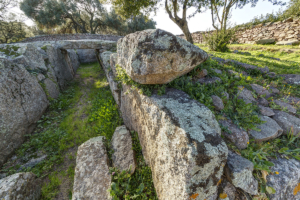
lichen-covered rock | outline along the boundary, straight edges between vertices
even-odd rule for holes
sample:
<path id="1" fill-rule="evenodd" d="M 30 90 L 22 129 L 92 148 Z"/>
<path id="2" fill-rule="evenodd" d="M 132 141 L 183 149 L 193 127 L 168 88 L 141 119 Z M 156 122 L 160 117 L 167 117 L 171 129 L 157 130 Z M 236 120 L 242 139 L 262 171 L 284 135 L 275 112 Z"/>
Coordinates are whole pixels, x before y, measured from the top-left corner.
<path id="1" fill-rule="evenodd" d="M 37 180 L 35 175 L 30 172 L 26 172 L 28 173 L 17 173 L 2 179 L 0 179 L 0 199 L 3 200 L 38 200 L 40 199 L 41 189 L 40 181 Z"/>
<path id="2" fill-rule="evenodd" d="M 251 84 L 252 89 L 259 95 L 265 95 L 266 98 L 268 98 L 272 95 L 271 94 L 267 89 L 260 85 L 256 84 Z"/>
<path id="3" fill-rule="evenodd" d="M 296 117 L 285 112 L 281 111 L 274 110 L 275 113 L 276 114 L 272 117 L 283 130 L 283 134 L 287 134 L 291 133 L 294 135 L 298 135 L 300 132 L 300 119 Z"/>
<path id="4" fill-rule="evenodd" d="M 121 105 L 120 98 L 121 100 L 120 94 L 121 96 L 121 92 L 119 88 L 118 89 L 118 84 L 115 80 L 116 72 L 115 73 L 116 58 L 117 60 L 116 55 L 118 54 L 107 51 L 105 52 L 104 52 L 99 55 L 103 63 L 103 67 L 108 81 L 110 86 L 110 89 L 114 98 L 116 103 L 120 106 Z M 114 67 L 111 67 L 112 66 Z"/>
<path id="5" fill-rule="evenodd" d="M 236 125 L 231 122 L 232 121 L 226 120 L 219 120 L 219 123 L 228 131 L 223 131 L 222 134 L 229 140 L 237 146 L 237 148 L 242 149 L 243 149 L 247 148 L 247 144 L 249 141 L 249 137 L 246 131 L 243 130 Z"/>
<path id="6" fill-rule="evenodd" d="M 235 153 L 228 151 L 228 156 L 227 163 L 225 171 L 226 176 L 229 180 L 235 187 L 239 188 L 248 193 L 252 195 L 254 195 L 258 194 L 258 184 L 257 180 L 253 177 L 252 173 L 254 168 L 254 166 L 252 162 Z"/>
<path id="7" fill-rule="evenodd" d="M 69 57 L 71 62 L 72 67 L 72 69 L 73 67 L 75 74 L 80 65 L 79 58 L 79 57 L 76 52 L 76 51 L 72 49 L 68 49 L 70 50 L 67 50 L 68 54 Z"/>
<path id="8" fill-rule="evenodd" d="M 207 85 L 208 84 L 220 83 L 223 81 L 218 77 L 210 77 L 212 78 L 208 77 L 204 77 L 206 78 L 201 78 L 196 81 L 199 82 L 199 83 Z"/>
<path id="9" fill-rule="evenodd" d="M 260 125 L 257 126 L 257 128 L 261 131 L 251 130 L 249 132 L 254 139 L 259 142 L 265 141 L 278 137 L 282 134 L 283 130 L 274 120 L 269 117 L 265 116 L 260 116 L 260 118 L 264 123 Z"/>
<path id="10" fill-rule="evenodd" d="M 238 93 L 237 95 L 239 99 L 242 99 L 246 102 L 244 103 L 250 104 L 248 103 L 256 102 L 256 101 L 251 92 L 251 91 L 241 86 L 239 86 L 238 89 Z"/>
<path id="11" fill-rule="evenodd" d="M 135 170 L 136 166 L 135 161 L 134 152 L 132 149 L 132 139 L 130 133 L 127 129 L 126 126 L 122 125 L 124 126 L 117 127 L 112 138 L 111 143 L 113 151 L 112 157 L 113 165 L 121 171 L 130 169 L 132 174 Z"/>
<path id="12" fill-rule="evenodd" d="M 265 98 L 261 97 L 257 99 L 257 102 L 263 106 L 268 106 L 269 103 Z"/>
<path id="13" fill-rule="evenodd" d="M 27 69 L 36 71 L 37 70 L 42 72 L 46 72 L 47 70 L 47 68 L 45 64 L 43 55 L 36 47 L 31 44 L 28 44 L 24 54 L 23 55 L 27 58 L 28 64 L 28 66 L 25 66 Z"/>
<path id="14" fill-rule="evenodd" d="M 278 105 L 283 109 L 287 109 L 288 111 L 289 112 L 295 114 L 297 111 L 297 109 L 293 106 L 289 104 L 279 100 L 274 100 L 274 103 Z"/>
<path id="15" fill-rule="evenodd" d="M 278 158 L 279 159 L 275 159 L 269 160 L 275 165 L 270 169 L 273 173 L 268 175 L 267 178 L 267 186 L 273 187 L 275 189 L 276 193 L 271 195 L 269 195 L 270 200 L 299 200 L 300 198 L 300 191 L 299 187 L 300 183 L 300 163 L 299 161 L 294 159 L 290 159 Z"/>
<path id="16" fill-rule="evenodd" d="M 94 200 L 106 200 L 111 199 L 109 194 L 107 190 L 110 188 L 111 182 L 111 176 L 109 172 L 108 158 L 104 142 L 105 137 L 101 136 L 90 139 L 79 147 L 77 153 L 75 173 L 73 191 L 72 200 L 81 200 L 85 199 Z"/>
<path id="17" fill-rule="evenodd" d="M 296 74 L 286 74 L 282 75 L 279 75 L 283 77 L 284 77 L 285 81 L 289 84 L 291 84 L 300 85 L 300 75 Z"/>
<path id="18" fill-rule="evenodd" d="M 196 66 L 205 61 L 208 57 L 207 53 L 196 46 L 170 33 L 160 29 L 151 29 L 133 33 L 126 36 L 118 41 L 117 49 L 118 57 L 118 63 L 134 81 L 143 84 L 164 84 L 169 82 L 180 76 L 185 74 L 192 70 Z"/>
<path id="19" fill-rule="evenodd" d="M 166 89 L 166 93 L 162 96 L 154 94 L 150 97 L 144 95 L 124 84 L 121 99 L 121 110 L 125 125 L 131 130 L 137 131 L 143 151 L 144 158 L 151 168 L 154 185 L 159 199 L 189 199 L 192 195 L 197 196 L 196 200 L 202 200 L 214 195 L 217 190 L 217 186 L 223 172 L 223 167 L 226 161 L 227 153 L 227 146 L 220 136 L 220 128 L 212 112 L 202 104 L 192 99 L 185 93 L 181 91 L 173 89 Z"/>
<path id="20" fill-rule="evenodd" d="M 12 154 L 14 150 L 20 146 L 24 140 L 26 134 L 30 134 L 35 126 L 35 125 L 46 109 L 49 103 L 45 93 L 35 77 L 28 72 L 22 65 L 15 64 L 5 59 L 0 59 L 0 166 L 4 163 L 8 156 Z"/>
<path id="21" fill-rule="evenodd" d="M 45 85 L 46 94 L 53 99 L 54 99 L 58 98 L 59 94 L 59 90 L 58 85 L 56 85 L 53 81 L 48 78 L 43 81 L 43 82 Z"/>
<path id="22" fill-rule="evenodd" d="M 269 107 L 265 107 L 261 105 L 258 105 L 259 108 L 262 115 L 270 117 L 268 116 L 272 116 L 275 115 L 274 111 L 270 108 Z"/>
<path id="23" fill-rule="evenodd" d="M 300 105 L 300 98 L 289 96 L 285 96 L 284 99 L 285 100 L 290 104 L 295 105 Z"/>
<path id="24" fill-rule="evenodd" d="M 224 109 L 224 105 L 222 99 L 219 97 L 215 95 L 212 95 L 211 98 L 212 98 L 214 107 L 218 110 L 223 110 Z"/>
<path id="25" fill-rule="evenodd" d="M 218 193 L 225 194 L 227 194 L 224 196 L 227 196 L 228 200 L 235 200 L 235 198 L 236 188 L 229 182 L 225 179 L 226 180 L 222 180 L 219 191 L 221 191 Z M 219 200 L 223 199 L 219 197 Z"/>

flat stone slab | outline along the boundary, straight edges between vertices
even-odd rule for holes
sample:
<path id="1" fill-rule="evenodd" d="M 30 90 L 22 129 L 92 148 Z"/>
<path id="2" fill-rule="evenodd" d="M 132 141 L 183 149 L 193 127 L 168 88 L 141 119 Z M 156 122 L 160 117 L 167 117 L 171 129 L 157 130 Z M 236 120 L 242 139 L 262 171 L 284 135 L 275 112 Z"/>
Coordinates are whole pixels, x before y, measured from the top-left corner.
<path id="1" fill-rule="evenodd" d="M 276 45 L 295 45 L 300 43 L 300 41 L 298 40 L 292 40 L 288 41 L 281 41 L 276 43 Z"/>
<path id="2" fill-rule="evenodd" d="M 278 159 L 273 159 L 269 161 L 275 164 L 274 165 L 270 170 L 274 173 L 268 175 L 267 178 L 267 186 L 273 187 L 276 191 L 276 193 L 275 194 L 269 195 L 270 200 L 299 200 L 300 198 L 300 193 L 299 189 L 300 181 L 300 163 L 298 160 L 292 159 L 286 159 L 278 157 Z"/>
<path id="3" fill-rule="evenodd" d="M 111 182 L 111 176 L 109 172 L 108 158 L 104 142 L 105 137 L 100 136 L 91 139 L 79 146 L 77 154 L 75 173 L 73 191 L 72 200 L 80 200 L 84 199 L 95 200 L 106 200 L 111 198 L 107 190 L 110 188 Z"/>
<path id="4" fill-rule="evenodd" d="M 279 100 L 274 100 L 274 103 L 280 106 L 281 108 L 289 110 L 287 111 L 294 114 L 297 112 L 296 108 L 289 104 Z"/>
<path id="5" fill-rule="evenodd" d="M 28 173 L 17 173 L 7 177 L 0 179 L 0 199 L 3 200 L 38 200 L 40 199 L 41 189 L 41 184 L 39 180 L 38 182 L 36 175 L 30 172 L 26 172 Z"/>
<path id="6" fill-rule="evenodd" d="M 250 90 L 247 89 L 242 87 L 243 86 L 238 86 L 238 98 L 240 99 L 242 99 L 246 102 L 244 103 L 250 104 L 248 103 L 256 102 L 256 101 L 252 94 Z"/>
<path id="7" fill-rule="evenodd" d="M 233 143 L 240 149 L 244 149 L 247 148 L 247 145 L 249 141 L 249 137 L 246 131 L 245 131 L 241 129 L 236 125 L 231 122 L 232 121 L 226 120 L 219 120 L 220 125 L 226 128 L 229 131 L 223 131 L 222 134 Z"/>
<path id="8" fill-rule="evenodd" d="M 211 98 L 212 98 L 214 107 L 218 110 L 223 110 L 224 109 L 224 105 L 222 99 L 219 97 L 215 95 L 212 95 Z"/>
<path id="9" fill-rule="evenodd" d="M 285 96 L 284 99 L 288 101 L 289 104 L 294 105 L 300 105 L 300 98 L 289 96 Z"/>
<path id="10" fill-rule="evenodd" d="M 256 84 L 251 84 L 252 89 L 259 95 L 265 95 L 266 99 L 267 98 L 271 96 L 271 94 L 268 90 L 268 89 L 265 88 L 260 85 Z"/>
<path id="11" fill-rule="evenodd" d="M 135 130 L 138 133 L 145 160 L 151 168 L 154 185 L 159 199 L 188 199 L 193 195 L 198 195 L 197 199 L 208 199 L 216 193 L 219 181 L 223 172 L 223 166 L 225 165 L 227 154 L 227 146 L 220 136 L 221 130 L 212 112 L 202 104 L 197 101 L 192 99 L 185 92 L 174 89 L 166 89 L 165 95 L 159 95 L 155 93 L 151 97 L 141 94 L 138 90 L 134 89 L 127 85 L 123 85 L 121 105 L 121 110 L 125 125 L 131 130 Z"/>
<path id="12" fill-rule="evenodd" d="M 254 195 L 258 194 L 258 184 L 257 180 L 253 177 L 252 173 L 254 168 L 254 166 L 252 162 L 233 152 L 229 151 L 228 156 L 227 163 L 225 171 L 226 176 L 235 187 L 239 188 L 248 193 L 252 195 Z"/>
<path id="13" fill-rule="evenodd" d="M 281 111 L 274 110 L 275 114 L 273 117 L 272 117 L 283 130 L 283 134 L 289 134 L 292 129 L 293 135 L 298 135 L 300 132 L 300 119 L 296 117 L 285 112 Z"/>
<path id="14" fill-rule="evenodd" d="M 262 115 L 270 117 L 270 116 L 274 116 L 275 114 L 273 110 L 271 108 L 262 106 L 263 105 L 258 105 L 258 106 L 260 109 L 260 111 Z"/>
<path id="15" fill-rule="evenodd" d="M 111 144 L 113 150 L 112 159 L 114 167 L 118 168 L 121 171 L 130 169 L 132 175 L 134 173 L 136 166 L 134 154 L 134 152 L 132 149 L 132 140 L 130 132 L 127 130 L 126 126 L 122 125 L 124 126 L 117 127 L 112 138 Z"/>
<path id="16" fill-rule="evenodd" d="M 118 63 L 134 81 L 143 84 L 163 84 L 168 83 L 176 78 L 181 76 L 191 71 L 195 67 L 205 61 L 208 57 L 207 53 L 198 47 L 181 38 L 177 37 L 169 32 L 159 29 L 150 29 L 142 31 L 136 32 L 128 35 L 123 38 L 118 40 L 117 50 L 118 56 Z"/>
<path id="17" fill-rule="evenodd" d="M 275 43 L 275 39 L 273 38 L 269 39 L 263 39 L 257 40 L 256 39 L 255 44 L 271 44 Z"/>
<path id="18" fill-rule="evenodd" d="M 291 84 L 300 85 L 300 75 L 294 74 L 286 74 L 282 75 L 279 75 L 283 77 L 284 77 L 285 81 L 289 84 Z"/>
<path id="19" fill-rule="evenodd" d="M 260 119 L 266 123 L 264 123 L 256 127 L 261 131 L 251 130 L 249 132 L 254 139 L 259 142 L 271 140 L 272 139 L 278 137 L 283 133 L 283 129 L 272 119 L 266 116 L 261 116 Z"/>
<path id="20" fill-rule="evenodd" d="M 198 79 L 197 83 L 198 81 L 199 83 L 207 85 L 208 84 L 213 84 L 219 82 L 220 83 L 223 81 L 218 77 L 214 77 L 208 78 L 210 77 L 204 77 L 206 78 L 202 78 Z"/>

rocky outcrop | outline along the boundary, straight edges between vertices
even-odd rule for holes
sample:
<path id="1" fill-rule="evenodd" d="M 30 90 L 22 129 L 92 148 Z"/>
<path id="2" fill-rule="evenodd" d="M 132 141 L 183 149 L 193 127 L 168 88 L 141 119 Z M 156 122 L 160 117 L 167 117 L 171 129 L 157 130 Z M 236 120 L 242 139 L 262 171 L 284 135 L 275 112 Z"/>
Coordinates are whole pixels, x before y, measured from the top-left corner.
<path id="1" fill-rule="evenodd" d="M 112 156 L 113 166 L 117 168 L 121 171 L 130 169 L 130 170 L 132 174 L 135 170 L 136 166 L 135 161 L 134 152 L 132 149 L 132 140 L 130 132 L 129 132 L 125 126 L 119 126 L 121 127 L 117 127 L 112 138 L 111 143 L 111 147 L 112 145 L 113 152 Z"/>
<path id="2" fill-rule="evenodd" d="M 294 159 L 290 159 L 278 158 L 277 160 L 275 159 L 270 160 L 274 165 L 274 166 L 270 168 L 273 173 L 267 176 L 267 186 L 273 187 L 277 193 L 269 195 L 270 200 L 299 200 L 300 198 L 300 162 Z"/>
<path id="3" fill-rule="evenodd" d="M 184 40 L 175 36 L 172 34 L 163 30 L 157 29 L 151 29 L 130 34 L 119 40 L 117 45 L 118 63 L 134 81 L 143 84 L 162 84 L 167 83 L 182 75 L 187 73 L 193 69 L 196 66 L 205 61 L 208 57 L 207 53 L 199 48 Z"/>
<path id="4" fill-rule="evenodd" d="M 0 167 L 7 158 L 9 156 L 14 152 L 14 150 L 20 146 L 24 140 L 25 135 L 31 133 L 35 125 L 46 109 L 49 103 L 45 93 L 35 77 L 28 72 L 23 65 L 13 63 L 5 59 L 0 59 L 0 125 Z"/>
<path id="5" fill-rule="evenodd" d="M 226 167 L 225 172 L 226 176 L 234 186 L 239 188 L 250 194 L 254 195 L 258 194 L 258 184 L 257 180 L 253 177 L 252 173 L 254 168 L 254 166 L 252 162 L 230 151 L 228 153 L 228 158 Z"/>
<path id="6" fill-rule="evenodd" d="M 129 129 L 137 131 L 139 136 L 143 152 L 146 161 L 151 167 L 153 180 L 159 199 L 187 199 L 194 194 L 198 194 L 197 199 L 203 199 L 207 198 L 215 193 L 217 189 L 217 184 L 221 177 L 226 160 L 227 154 L 227 148 L 220 136 L 220 128 L 211 111 L 203 105 L 196 101 L 191 99 L 186 93 L 173 89 L 167 89 L 166 94 L 161 96 L 154 94 L 150 97 L 140 94 L 137 90 L 123 84 L 121 99 L 121 110 L 124 122 Z"/>
<path id="7" fill-rule="evenodd" d="M 106 200 L 111 199 L 109 194 L 107 190 L 110 188 L 111 180 L 111 176 L 109 172 L 108 158 L 104 142 L 105 137 L 99 136 L 100 137 L 93 138 L 82 144 L 78 149 L 76 163 L 74 182 L 72 200 L 80 200 L 84 199 L 97 200 Z"/>
<path id="8" fill-rule="evenodd" d="M 3 200 L 38 200 L 40 199 L 41 189 L 40 181 L 37 180 L 35 175 L 33 173 L 29 172 L 30 173 L 18 173 L 7 177 L 2 179 L 0 179 L 0 199 Z"/>

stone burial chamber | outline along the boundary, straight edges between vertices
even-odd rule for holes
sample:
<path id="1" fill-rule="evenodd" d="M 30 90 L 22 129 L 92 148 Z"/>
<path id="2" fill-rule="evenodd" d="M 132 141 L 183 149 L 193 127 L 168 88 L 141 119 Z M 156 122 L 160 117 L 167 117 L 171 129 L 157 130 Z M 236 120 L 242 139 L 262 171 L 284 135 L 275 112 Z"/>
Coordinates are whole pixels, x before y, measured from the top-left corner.
<path id="1" fill-rule="evenodd" d="M 68 82 L 72 80 L 75 76 L 76 71 L 80 64 L 80 60 L 78 54 L 76 53 L 77 49 L 88 50 L 92 50 L 95 55 L 108 50 L 115 51 L 116 47 L 116 41 L 92 40 L 76 40 L 70 41 L 67 40 L 63 41 L 39 41 L 28 43 L 0 44 L 0 49 L 0 167 L 14 151 L 24 142 L 26 134 L 30 134 L 34 129 L 35 125 L 47 108 L 51 100 L 58 98 L 60 92 L 66 88 Z"/>

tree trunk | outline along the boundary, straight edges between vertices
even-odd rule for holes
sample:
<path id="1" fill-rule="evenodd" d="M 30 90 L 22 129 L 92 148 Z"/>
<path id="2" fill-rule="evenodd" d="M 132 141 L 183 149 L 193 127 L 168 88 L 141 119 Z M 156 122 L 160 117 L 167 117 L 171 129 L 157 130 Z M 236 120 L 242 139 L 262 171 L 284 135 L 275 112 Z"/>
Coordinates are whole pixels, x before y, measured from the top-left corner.
<path id="1" fill-rule="evenodd" d="M 186 40 L 192 44 L 194 44 L 192 36 L 189 30 L 187 22 L 185 21 L 183 26 L 181 27 L 180 27 L 184 34 L 186 38 Z"/>

